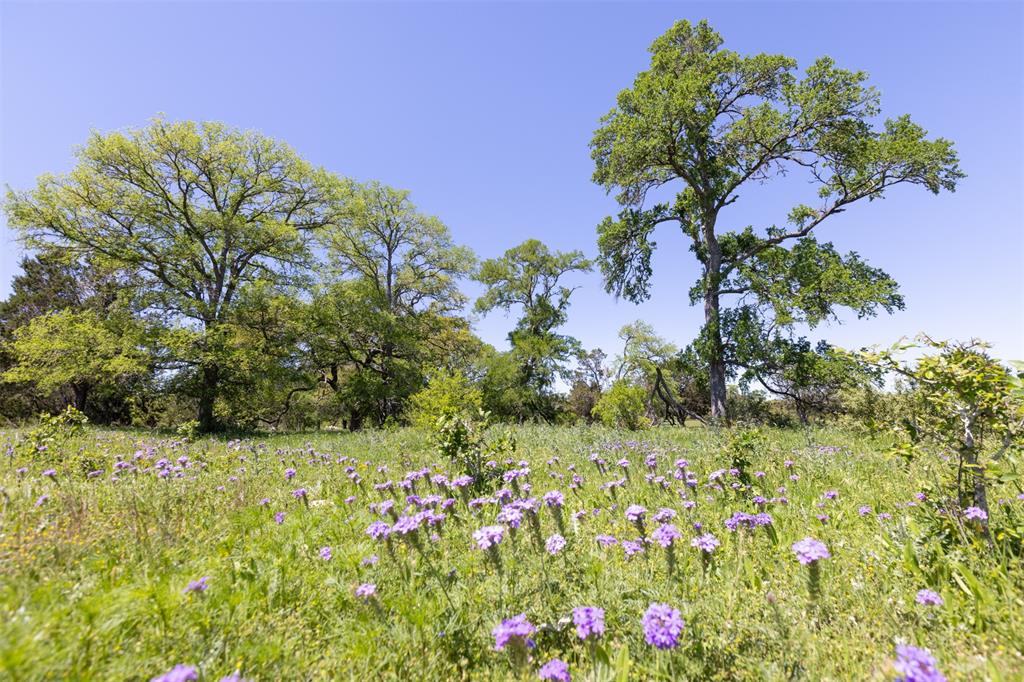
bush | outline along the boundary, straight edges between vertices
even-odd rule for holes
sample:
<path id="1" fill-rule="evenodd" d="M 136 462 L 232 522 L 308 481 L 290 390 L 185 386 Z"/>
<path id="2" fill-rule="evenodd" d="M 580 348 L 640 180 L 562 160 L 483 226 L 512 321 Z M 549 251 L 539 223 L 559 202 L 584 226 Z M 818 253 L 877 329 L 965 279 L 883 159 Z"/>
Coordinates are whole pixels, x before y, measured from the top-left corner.
<path id="1" fill-rule="evenodd" d="M 646 407 L 645 402 L 646 392 L 642 387 L 633 385 L 624 380 L 618 380 L 612 386 L 597 402 L 593 409 L 593 413 L 604 425 L 635 430 L 646 429 L 652 424 L 646 415 Z"/>
<path id="2" fill-rule="evenodd" d="M 422 428 L 434 428 L 442 418 L 446 419 L 458 416 L 474 417 L 482 410 L 482 394 L 460 371 L 450 372 L 437 371 L 429 377 L 427 387 L 413 395 L 410 399 L 411 406 L 410 417 L 413 424 Z"/>

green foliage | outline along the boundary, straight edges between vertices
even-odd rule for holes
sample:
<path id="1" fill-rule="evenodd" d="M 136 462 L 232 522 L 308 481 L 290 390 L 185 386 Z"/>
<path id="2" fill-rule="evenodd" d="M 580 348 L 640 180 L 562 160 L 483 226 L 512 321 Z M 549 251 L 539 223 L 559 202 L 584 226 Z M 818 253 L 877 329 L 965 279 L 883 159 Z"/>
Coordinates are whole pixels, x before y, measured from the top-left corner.
<path id="1" fill-rule="evenodd" d="M 622 209 L 617 218 L 605 218 L 598 227 L 599 259 L 607 290 L 637 303 L 649 297 L 654 230 L 669 221 L 679 225 L 703 271 L 689 293 L 692 301 L 704 301 L 705 323 L 697 346 L 707 364 L 713 417 L 724 417 L 728 337 L 724 335 L 722 297 L 738 295 L 757 312 L 748 321 L 768 321 L 764 328 L 786 329 L 798 320 L 812 326 L 835 315 L 837 307 L 853 308 L 861 317 L 903 306 L 894 281 L 887 274 L 864 263 L 856 253 L 841 257 L 831 244 L 819 244 L 811 234 L 819 224 L 858 201 L 879 199 L 895 184 L 919 184 L 934 193 L 953 189 L 963 176 L 951 141 L 927 139 L 925 131 L 906 116 L 885 121 L 879 130 L 872 124 L 880 112 L 879 97 L 864 73 L 840 69 L 829 57 L 818 58 L 798 77 L 794 58 L 767 54 L 744 56 L 722 48 L 722 38 L 706 23 L 679 22 L 652 43 L 649 69 L 638 74 L 631 88 L 623 89 L 591 140 L 595 182 L 616 195 Z M 817 190 L 816 207 L 802 204 L 793 208 L 783 222 L 731 231 L 718 230 L 720 212 L 738 200 L 744 185 L 764 182 L 793 170 L 806 173 Z M 674 200 L 651 204 L 649 195 L 676 182 Z"/>
<path id="2" fill-rule="evenodd" d="M 703 483 L 730 462 L 730 430 L 651 428 L 638 440 L 636 432 L 529 425 L 515 428 L 515 460 L 527 463 L 533 498 L 557 487 L 565 493 L 560 531 L 555 509 L 543 505 L 535 514 L 542 538 L 561 533 L 568 545 L 555 557 L 534 544 L 528 518 L 498 546 L 502 572 L 472 541 L 472 531 L 494 522 L 500 505 L 471 508 L 460 498 L 439 527 L 418 530 L 421 550 L 394 534 L 391 545 L 368 538 L 365 527 L 382 516 L 367 506 L 393 496 L 397 505 L 408 491 L 374 492 L 373 485 L 424 469 L 453 478 L 458 473 L 418 430 L 283 434 L 238 441 L 201 438 L 189 443 L 150 432 L 86 430 L 38 460 L 19 451 L 0 471 L 4 499 L 3 579 L 0 583 L 0 677 L 12 679 L 151 679 L 179 663 L 198 666 L 201 677 L 216 680 L 237 670 L 253 680 L 361 678 L 377 680 L 442 679 L 505 680 L 528 674 L 555 656 L 568 662 L 574 679 L 723 680 L 890 679 L 894 643 L 906 641 L 931 650 L 948 680 L 1019 679 L 1024 675 L 1024 614 L 1017 602 L 1024 586 L 1020 556 L 998 538 L 1024 521 L 1024 507 L 1013 484 L 993 481 L 993 495 L 1009 500 L 991 510 L 991 541 L 946 544 L 929 523 L 933 510 L 913 497 L 941 457 L 927 452 L 905 466 L 894 466 L 878 441 L 835 429 L 762 430 L 763 444 L 745 452 L 756 489 L 739 493 L 725 472 L 721 489 Z M 665 551 L 652 541 L 643 555 L 627 559 L 620 545 L 602 548 L 596 536 L 637 537 L 623 510 L 635 502 L 650 511 L 673 508 L 682 537 L 675 548 L 676 571 L 669 575 Z M 504 651 L 494 651 L 493 627 L 521 612 L 538 627 L 530 668 L 516 672 Z M 679 608 L 685 624 L 676 650 L 658 651 L 646 643 L 640 617 L 652 601 Z M 768 504 L 775 540 L 763 529 L 730 533 L 721 524 L 737 510 L 753 512 L 753 494 L 771 498 L 785 485 L 788 504 Z M 794 559 L 789 546 L 809 534 L 826 543 L 832 554 L 820 567 L 820 595 L 810 602 L 807 570 Z M 605 608 L 606 633 L 592 646 L 578 639 L 571 612 L 582 604 Z M 701 482 L 696 508 L 686 509 L 678 493 L 686 484 L 672 477 L 678 457 Z M 689 544 L 696 521 L 722 541 L 707 564 Z M 161 460 L 185 456 L 190 463 L 181 479 L 141 472 Z M 138 470 L 109 481 L 115 463 L 138 450 Z M 673 486 L 666 490 L 645 480 L 647 456 Z M 605 481 L 623 478 L 613 462 L 623 456 L 632 462 L 623 487 L 603 488 Z M 936 608 L 915 604 L 915 594 L 927 587 L 946 601 Z M 360 583 L 375 583 L 378 597 L 369 603 L 353 595 Z M 589 458 L 596 451 L 616 470 L 602 476 Z M 184 594 L 188 583 L 209 575 L 207 591 Z M 435 488 L 421 477 L 415 492 L 425 499 Z M 307 489 L 308 506 L 291 496 L 298 487 Z M 310 463 L 310 449 L 332 462 Z M 319 557 L 322 546 L 332 547 L 332 560 Z M 574 470 L 584 480 L 568 489 Z M 56 481 L 40 474 L 56 468 Z"/>
<path id="3" fill-rule="evenodd" d="M 904 418 L 897 424 L 904 437 L 895 447 L 906 458 L 914 457 L 923 444 L 934 444 L 956 457 L 957 467 L 951 484 L 955 486 L 956 500 L 952 505 L 975 506 L 988 513 L 989 466 L 1008 455 L 1012 458 L 1024 449 L 1024 394 L 1021 390 L 1021 379 L 1008 368 L 987 354 L 987 345 L 976 340 L 966 343 L 933 340 L 923 335 L 918 342 L 933 354 L 921 356 L 913 365 L 900 362 L 897 355 L 916 344 L 900 342 L 885 351 L 864 353 L 863 358 L 873 365 L 899 374 L 910 382 L 917 410 L 912 421 Z"/>
<path id="4" fill-rule="evenodd" d="M 554 331 L 566 322 L 572 289 L 559 284 L 563 277 L 571 272 L 588 272 L 592 266 L 580 251 L 566 252 L 552 252 L 540 241 L 532 239 L 506 251 L 501 258 L 485 260 L 474 277 L 488 288 L 476 303 L 476 310 L 485 314 L 497 308 L 508 312 L 514 306 L 522 307 L 522 315 L 509 335 L 512 356 L 518 366 L 518 381 L 526 390 L 524 410 L 516 415 L 520 420 L 537 416 L 551 422 L 556 415 L 550 393 L 556 377 L 565 373 L 565 363 L 580 351 L 578 340 Z"/>
<path id="5" fill-rule="evenodd" d="M 89 419 L 80 411 L 69 404 L 62 413 L 54 415 L 47 413 L 39 415 L 37 425 L 27 433 L 24 442 L 24 448 L 30 455 L 47 459 L 52 459 L 57 449 L 64 445 L 67 441 L 80 435 Z"/>
<path id="6" fill-rule="evenodd" d="M 471 489 L 480 493 L 491 492 L 499 486 L 506 467 L 499 463 L 515 453 L 517 445 L 514 435 L 508 430 L 492 438 L 487 434 L 490 415 L 482 410 L 474 415 L 457 412 L 443 413 L 432 425 L 431 441 L 442 455 L 452 463 L 460 475 L 467 475 L 472 478 Z"/>
<path id="7" fill-rule="evenodd" d="M 602 423 L 607 426 L 627 429 L 632 431 L 646 429 L 652 424 L 646 414 L 646 392 L 642 387 L 631 384 L 628 380 L 621 379 L 614 382 L 608 391 L 604 393 L 593 408 L 593 412 Z"/>
<path id="8" fill-rule="evenodd" d="M 6 382 L 31 382 L 43 392 L 50 392 L 65 387 L 74 388 L 77 409 L 85 410 L 89 390 L 98 384 L 118 382 L 148 372 L 149 364 L 141 331 L 131 318 L 121 315 L 103 320 L 91 309 L 76 311 L 68 309 L 35 317 L 27 324 L 17 329 L 9 348 L 15 364 L 2 375 Z"/>
<path id="9" fill-rule="evenodd" d="M 413 424 L 421 428 L 432 428 L 440 419 L 456 416 L 474 416 L 482 411 L 482 396 L 480 390 L 471 383 L 461 371 L 449 372 L 437 370 L 429 374 L 427 386 L 410 397 L 410 419 Z"/>
<path id="10" fill-rule="evenodd" d="M 158 118 L 145 128 L 107 134 L 94 133 L 76 153 L 77 165 L 66 176 L 43 175 L 33 191 L 8 192 L 5 207 L 10 224 L 30 247 L 59 248 L 70 257 L 85 256 L 101 267 L 137 272 L 136 291 L 141 307 L 161 313 L 167 325 L 188 331 L 188 343 L 169 346 L 179 367 L 188 366 L 195 375 L 195 391 L 203 430 L 216 428 L 214 409 L 230 358 L 223 355 L 232 346 L 225 344 L 217 326 L 229 321 L 242 290 L 258 282 L 282 284 L 291 278 L 288 266 L 308 260 L 308 234 L 333 222 L 346 188 L 336 177 L 303 161 L 287 146 L 254 133 L 236 130 L 217 123 L 169 122 Z"/>

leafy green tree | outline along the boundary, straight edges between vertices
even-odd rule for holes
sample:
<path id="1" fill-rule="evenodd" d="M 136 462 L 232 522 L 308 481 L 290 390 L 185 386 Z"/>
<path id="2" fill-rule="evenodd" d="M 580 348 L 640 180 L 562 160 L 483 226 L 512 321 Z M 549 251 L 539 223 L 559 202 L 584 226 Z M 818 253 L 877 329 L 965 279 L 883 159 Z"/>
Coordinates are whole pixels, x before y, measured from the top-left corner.
<path id="1" fill-rule="evenodd" d="M 743 382 L 755 381 L 770 393 L 789 402 L 795 410 L 801 422 L 807 425 L 811 414 L 838 414 L 843 408 L 842 397 L 844 392 L 866 385 L 880 383 L 880 373 L 871 370 L 844 351 L 822 341 L 813 347 L 807 339 L 801 337 L 794 341 L 779 336 L 756 344 L 757 351 L 737 360 L 737 364 L 744 369 Z"/>
<path id="2" fill-rule="evenodd" d="M 426 429 L 435 428 L 439 419 L 460 416 L 466 419 L 477 418 L 482 409 L 482 396 L 480 390 L 472 384 L 468 378 L 460 372 L 435 371 L 430 373 L 426 387 L 411 396 L 411 420 L 414 425 Z"/>
<path id="3" fill-rule="evenodd" d="M 604 425 L 632 430 L 640 430 L 650 427 L 650 419 L 645 415 L 646 409 L 645 399 L 647 394 L 644 388 L 633 384 L 628 379 L 619 379 L 614 382 L 611 387 L 597 402 L 593 411 Z"/>
<path id="4" fill-rule="evenodd" d="M 46 393 L 68 387 L 73 391 L 75 409 L 85 413 L 90 392 L 98 384 L 115 382 L 147 373 L 150 366 L 139 328 L 129 316 L 116 316 L 103 320 L 94 309 L 77 310 L 67 309 L 34 317 L 28 324 L 16 329 L 10 349 L 16 363 L 2 375 L 7 382 L 30 382 Z"/>
<path id="5" fill-rule="evenodd" d="M 986 513 L 981 525 L 987 529 L 989 469 L 1008 453 L 1020 453 L 1024 446 L 1024 387 L 1021 377 L 989 355 L 985 343 L 975 340 L 970 342 L 938 341 L 922 335 L 918 343 L 934 353 L 920 357 L 913 365 L 899 360 L 899 353 L 919 344 L 899 343 L 887 350 L 866 353 L 861 357 L 873 366 L 899 374 L 910 382 L 918 411 L 913 420 L 901 420 L 906 439 L 902 445 L 903 453 L 912 452 L 917 445 L 927 441 L 936 444 L 957 457 L 956 487 L 960 506 L 976 506 Z"/>
<path id="6" fill-rule="evenodd" d="M 615 195 L 622 208 L 617 218 L 606 218 L 598 227 L 599 258 L 607 289 L 636 303 L 649 297 L 654 230 L 663 223 L 676 223 L 685 235 L 702 271 L 690 294 L 691 303 L 703 302 L 705 323 L 696 347 L 707 363 L 712 416 L 726 418 L 727 345 L 734 325 L 768 317 L 780 329 L 802 322 L 812 327 L 835 316 L 837 307 L 851 308 L 861 316 L 902 306 L 894 280 L 868 265 L 855 253 L 840 255 L 831 244 L 816 242 L 811 231 L 855 202 L 879 199 L 895 184 L 921 185 L 933 193 L 954 189 L 962 175 L 952 143 L 944 139 L 927 140 L 926 131 L 906 116 L 887 120 L 879 130 L 872 123 L 880 111 L 878 91 L 866 84 L 866 73 L 841 69 L 828 57 L 819 58 L 798 78 L 795 59 L 780 55 L 745 56 L 722 48 L 722 39 L 707 23 L 679 22 L 652 43 L 650 68 L 638 74 L 632 87 L 619 93 L 616 105 L 603 119 L 591 142 L 596 182 Z M 816 189 L 816 203 L 795 205 L 783 222 L 728 230 L 724 210 L 737 201 L 743 188 L 792 172 L 803 173 Z M 679 187 L 673 199 L 663 202 L 654 199 L 672 186 Z M 721 299 L 738 295 L 740 304 L 730 310 Z"/>
<path id="7" fill-rule="evenodd" d="M 559 284 L 565 275 L 575 272 L 588 272 L 593 266 L 580 251 L 552 252 L 539 240 L 531 239 L 506 251 L 502 257 L 483 261 L 475 278 L 488 288 L 476 303 L 476 310 L 484 314 L 500 307 L 507 313 L 515 306 L 521 307 L 522 315 L 509 335 L 513 356 L 519 368 L 519 384 L 531 392 L 526 407 L 530 412 L 517 415 L 522 419 L 532 416 L 539 416 L 549 421 L 554 420 L 554 407 L 550 394 L 555 380 L 566 364 L 579 350 L 579 342 L 570 336 L 558 334 L 556 330 L 566 322 L 570 298 L 574 290 Z"/>
<path id="8" fill-rule="evenodd" d="M 238 131 L 218 123 L 170 122 L 158 118 L 145 128 L 107 134 L 94 133 L 77 152 L 77 166 L 65 176 L 43 175 L 33 191 L 8 191 L 6 209 L 10 223 L 30 246 L 54 246 L 113 267 L 137 272 L 144 305 L 163 314 L 168 324 L 190 332 L 188 354 L 180 360 L 197 378 L 195 384 L 200 427 L 208 432 L 217 426 L 214 409 L 224 375 L 232 362 L 218 328 L 230 319 L 242 288 L 257 281 L 284 283 L 309 257 L 307 234 L 332 223 L 344 187 L 336 177 L 305 162 L 290 148 L 254 132 Z"/>
<path id="9" fill-rule="evenodd" d="M 457 362 L 459 343 L 472 343 L 466 322 L 457 314 L 466 303 L 458 283 L 471 272 L 476 259 L 470 249 L 455 244 L 447 227 L 438 218 L 420 213 L 409 199 L 409 193 L 376 183 L 352 187 L 334 225 L 319 235 L 328 259 L 327 273 L 308 308 L 308 347 L 310 360 L 317 373 L 347 407 L 349 428 L 359 428 L 368 417 L 380 424 L 400 417 L 408 397 L 423 387 L 427 369 Z"/>
<path id="10" fill-rule="evenodd" d="M 593 409 L 603 392 L 609 377 L 609 370 L 606 366 L 607 354 L 599 348 L 589 351 L 580 351 L 577 355 L 577 365 L 572 374 L 572 382 L 566 400 L 569 410 L 579 418 L 591 423 L 594 418 Z"/>

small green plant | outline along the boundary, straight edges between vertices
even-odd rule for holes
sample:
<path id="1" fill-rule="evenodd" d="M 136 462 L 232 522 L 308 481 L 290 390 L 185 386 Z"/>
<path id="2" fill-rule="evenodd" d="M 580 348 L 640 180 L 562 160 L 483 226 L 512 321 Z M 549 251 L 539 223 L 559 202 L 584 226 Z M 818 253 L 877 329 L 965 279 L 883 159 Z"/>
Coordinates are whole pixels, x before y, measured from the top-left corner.
<path id="1" fill-rule="evenodd" d="M 84 414 L 69 404 L 64 411 L 56 415 L 46 413 L 39 415 L 39 422 L 35 429 L 29 432 L 25 442 L 30 454 L 40 454 L 48 452 L 50 447 L 62 445 L 68 440 L 81 433 L 88 419 Z"/>
<path id="2" fill-rule="evenodd" d="M 625 380 L 618 380 L 612 386 L 598 401 L 593 410 L 594 415 L 606 426 L 622 428 L 633 430 L 642 430 L 651 427 L 651 421 L 646 415 L 646 407 L 645 403 L 646 393 L 642 387 L 634 385 Z"/>
<path id="3" fill-rule="evenodd" d="M 198 436 L 200 432 L 200 423 L 196 420 L 192 420 L 190 421 L 184 422 L 177 427 L 176 432 L 179 437 L 188 441 L 194 441 Z"/>
<path id="4" fill-rule="evenodd" d="M 467 475 L 473 478 L 472 488 L 479 490 L 491 490 L 500 479 L 504 469 L 501 462 L 516 451 L 516 440 L 508 429 L 496 437 L 488 439 L 486 432 L 490 418 L 489 412 L 479 411 L 474 419 L 464 414 L 442 414 L 436 421 L 430 438 L 441 454 L 451 461 L 463 475 Z"/>
<path id="5" fill-rule="evenodd" d="M 459 415 L 470 416 L 478 414 L 482 408 L 482 396 L 480 390 L 473 386 L 466 376 L 460 371 L 448 372 L 438 370 L 429 375 L 427 386 L 412 396 L 410 400 L 410 418 L 414 426 L 428 429 L 432 428 L 440 418 Z"/>

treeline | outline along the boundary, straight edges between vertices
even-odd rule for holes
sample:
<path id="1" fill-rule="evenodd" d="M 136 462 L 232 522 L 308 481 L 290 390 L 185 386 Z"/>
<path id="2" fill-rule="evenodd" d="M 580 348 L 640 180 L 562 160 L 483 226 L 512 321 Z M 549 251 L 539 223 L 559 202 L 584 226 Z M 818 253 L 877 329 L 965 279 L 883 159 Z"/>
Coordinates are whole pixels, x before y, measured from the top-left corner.
<path id="1" fill-rule="evenodd" d="M 622 210 L 597 226 L 598 257 L 592 262 L 582 251 L 557 252 L 532 239 L 482 263 L 437 218 L 419 212 L 406 192 L 377 183 L 360 183 L 311 165 L 283 143 L 215 123 L 154 121 L 143 129 L 90 136 L 69 174 L 42 176 L 33 190 L 6 193 L 7 221 L 32 251 L 0 311 L 3 416 L 12 421 L 72 403 L 98 423 L 176 424 L 194 419 L 199 429 L 334 426 L 352 429 L 410 421 L 412 408 L 444 397 L 415 395 L 442 384 L 500 420 L 557 422 L 579 419 L 634 425 L 657 420 L 799 419 L 851 409 L 843 395 L 877 386 L 878 373 L 825 343 L 813 345 L 798 334 L 850 311 L 861 317 L 904 307 L 897 284 L 888 274 L 815 238 L 814 229 L 856 203 L 869 203 L 897 185 L 918 185 L 931 192 L 952 191 L 963 176 L 951 141 L 928 137 L 907 115 L 877 125 L 881 99 L 863 72 L 845 70 L 824 57 L 799 72 L 794 59 L 779 55 L 741 55 L 726 49 L 709 24 L 681 21 L 652 44 L 650 67 L 624 90 L 591 138 L 595 182 L 614 195 Z M 678 228 L 701 274 L 684 296 L 703 307 L 704 323 L 687 347 L 678 349 L 641 321 L 622 329 L 619 349 L 587 349 L 563 332 L 578 276 L 598 265 L 608 292 L 636 303 L 649 298 L 655 230 L 666 223 Z M 812 187 L 812 202 L 795 206 L 783 219 L 758 226 L 729 226 L 728 210 L 744 188 L 796 172 Z M 474 335 L 470 316 L 499 310 L 518 315 L 508 335 L 510 350 L 498 351 Z M 471 303 L 461 285 L 472 278 L 484 285 L 483 296 Z"/>

